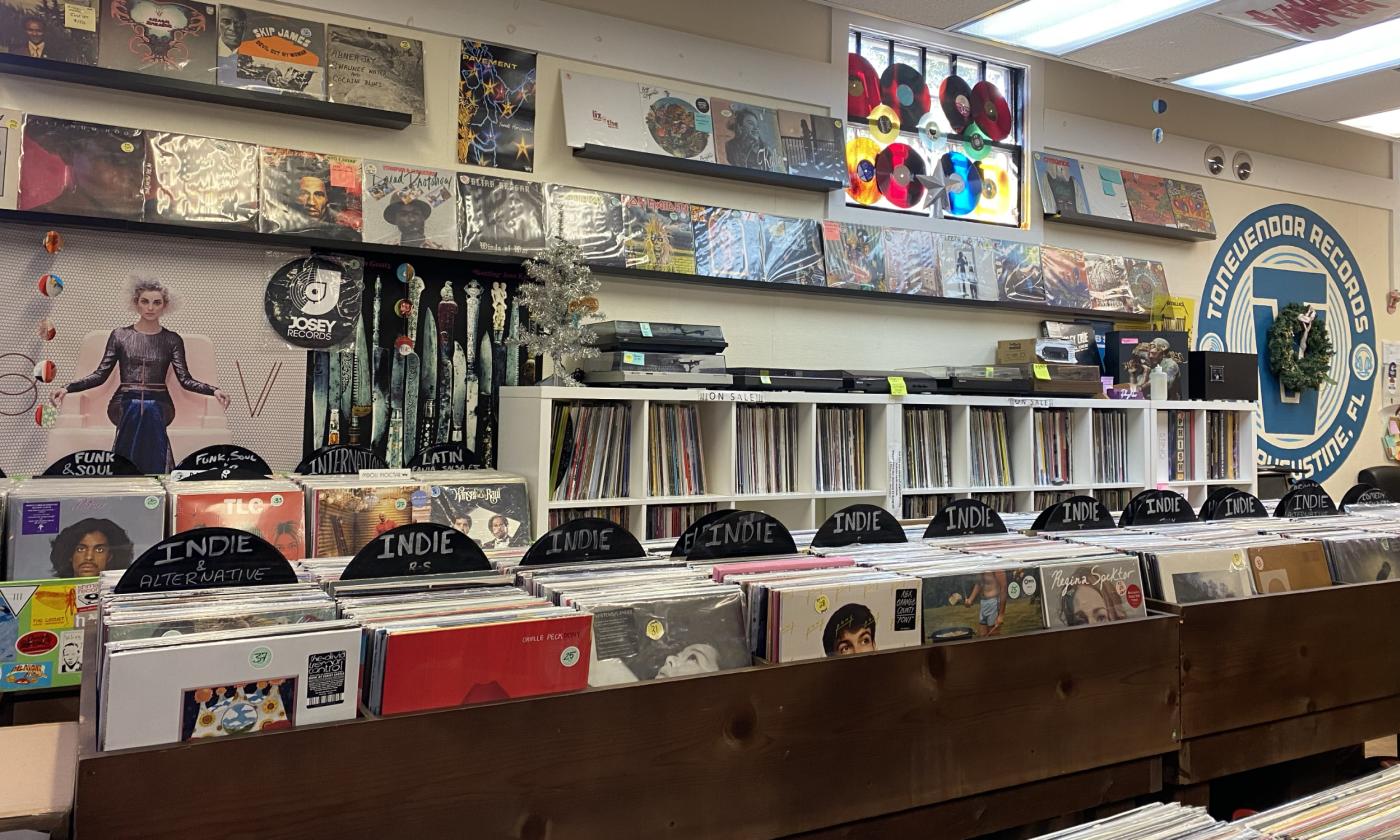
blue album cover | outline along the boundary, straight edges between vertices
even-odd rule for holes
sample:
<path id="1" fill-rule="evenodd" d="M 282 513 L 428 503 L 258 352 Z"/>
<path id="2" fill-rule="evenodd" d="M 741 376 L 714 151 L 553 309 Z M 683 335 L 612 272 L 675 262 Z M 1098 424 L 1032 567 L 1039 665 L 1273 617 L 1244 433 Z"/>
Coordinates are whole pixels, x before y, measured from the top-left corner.
<path id="1" fill-rule="evenodd" d="M 704 276 L 732 278 L 759 281 L 764 280 L 764 217 L 760 214 L 750 211 L 694 205 L 691 214 L 696 258 L 696 273 Z"/>

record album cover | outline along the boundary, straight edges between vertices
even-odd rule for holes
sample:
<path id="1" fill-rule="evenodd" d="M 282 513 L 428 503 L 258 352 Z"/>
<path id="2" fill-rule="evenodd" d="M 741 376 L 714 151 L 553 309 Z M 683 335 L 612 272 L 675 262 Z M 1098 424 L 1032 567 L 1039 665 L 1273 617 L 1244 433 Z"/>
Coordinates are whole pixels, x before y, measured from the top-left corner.
<path id="1" fill-rule="evenodd" d="M 475 480 L 428 486 L 427 509 L 415 508 L 415 519 L 449 526 L 468 536 L 486 551 L 531 545 L 532 536 L 527 487 L 522 480 L 508 480 L 503 476 L 497 480 Z"/>
<path id="2" fill-rule="evenodd" d="M 997 269 L 995 241 L 987 238 L 973 238 L 977 282 L 975 299 L 993 301 L 1000 299 L 1001 289 Z"/>
<path id="3" fill-rule="evenodd" d="M 64 488 L 29 488 L 23 493 L 12 494 L 7 507 L 7 578 L 17 580 L 98 576 L 102 571 L 125 569 L 137 557 L 165 536 L 165 494 L 154 482 L 148 486 L 108 489 L 106 496 Z"/>
<path id="4" fill-rule="evenodd" d="M 480 41 L 462 40 L 458 89 L 458 163 L 528 172 L 534 170 L 537 54 L 526 51 Z"/>
<path id="5" fill-rule="evenodd" d="M 605 595 L 598 598 L 602 603 L 589 602 L 588 607 L 593 614 L 593 659 L 588 680 L 591 687 L 722 671 L 751 665 L 752 661 L 746 637 L 746 625 L 737 591 L 721 589 L 716 593 L 610 603 Z"/>
<path id="6" fill-rule="evenodd" d="M 1169 179 L 1167 185 L 1172 207 L 1176 227 L 1187 230 L 1204 233 L 1215 233 L 1215 227 L 1202 185 Z"/>
<path id="7" fill-rule="evenodd" d="M 944 296 L 959 299 L 978 299 L 977 261 L 974 237 L 944 235 L 939 237 L 939 257 Z"/>
<path id="8" fill-rule="evenodd" d="M 360 240 L 362 177 L 359 160 L 317 153 L 261 146 L 261 184 L 260 229 L 262 233 L 294 234 L 355 241 Z"/>
<path id="9" fill-rule="evenodd" d="M 1091 309 L 1091 301 L 1084 253 L 1078 250 L 1041 245 L 1041 264 L 1046 293 L 1047 305 L 1081 309 Z"/>
<path id="10" fill-rule="evenodd" d="M 413 114 L 413 124 L 425 124 L 423 42 L 413 38 L 335 25 L 327 25 L 327 98 L 333 102 Z"/>
<path id="11" fill-rule="evenodd" d="M 1339 584 L 1362 583 L 1395 579 L 1400 568 L 1400 539 L 1388 537 L 1331 539 L 1323 542 L 1333 578 Z"/>
<path id="12" fill-rule="evenodd" d="M 894 228 L 885 228 L 883 242 L 887 291 L 898 293 L 937 297 L 943 294 L 939 271 L 938 237 L 931 232 Z"/>
<path id="13" fill-rule="evenodd" d="M 461 228 L 460 250 L 465 251 L 530 255 L 539 253 L 546 245 L 544 185 L 534 182 L 458 172 L 459 221 Z"/>
<path id="14" fill-rule="evenodd" d="M 625 267 L 624 242 L 624 218 L 622 198 L 619 194 L 550 183 L 547 187 L 548 233 L 552 237 L 559 237 L 580 246 L 584 261 L 602 266 Z"/>
<path id="15" fill-rule="evenodd" d="M 1046 213 L 1070 213 L 1087 214 L 1089 210 L 1084 179 L 1077 159 L 1035 152 L 1034 163 L 1043 206 Z"/>
<path id="16" fill-rule="evenodd" d="M 1133 221 L 1145 224 L 1169 227 L 1177 227 L 1171 199 L 1165 179 L 1151 175 L 1123 170 L 1122 175 Z"/>
<path id="17" fill-rule="evenodd" d="M 700 275 L 762 281 L 764 276 L 763 241 L 764 220 L 761 214 L 749 211 L 693 205 L 691 214 L 696 256 L 696 273 Z"/>
<path id="18" fill-rule="evenodd" d="M 102 16 L 100 32 L 99 65 L 113 69 L 174 76 L 210 84 L 215 82 L 217 32 L 215 5 L 185 0 L 102 0 Z"/>
<path id="19" fill-rule="evenodd" d="M 776 110 L 713 97 L 710 101 L 712 109 L 716 162 L 724 165 L 777 172 L 787 172 L 787 167 L 779 134 Z"/>
<path id="20" fill-rule="evenodd" d="M 837 581 L 773 591 L 770 596 L 778 601 L 780 622 L 777 627 L 778 643 L 775 661 L 789 662 L 916 646 L 922 641 L 918 609 L 920 580 L 906 578 L 865 582 Z"/>
<path id="21" fill-rule="evenodd" d="M 1243 549 L 1193 549 L 1163 552 L 1154 556 L 1163 599 L 1168 602 L 1182 604 L 1249 596 L 1253 594 L 1252 580 Z"/>
<path id="22" fill-rule="evenodd" d="M 233 528 L 255 534 L 270 543 L 288 560 L 299 560 L 306 557 L 305 509 L 302 490 L 294 487 L 260 490 L 219 488 L 223 482 L 188 482 L 202 487 L 180 486 L 171 491 L 171 534 L 199 528 L 222 527 Z"/>
<path id="23" fill-rule="evenodd" d="M 1037 569 L 988 569 L 984 571 L 926 576 L 922 581 L 923 639 L 926 644 L 967 638 L 1011 635 L 1045 629 L 1042 602 L 1042 589 Z"/>
<path id="24" fill-rule="evenodd" d="M 1095 164 L 1082 164 L 1082 173 L 1090 215 L 1131 221 L 1132 217 L 1123 180 L 1123 173 L 1116 168 Z"/>
<path id="25" fill-rule="evenodd" d="M 66 0 L 60 3 L 53 0 L 0 0 L 0 46 L 6 53 L 86 65 L 96 64 L 98 54 L 98 34 L 100 11 L 97 0 Z"/>
<path id="26" fill-rule="evenodd" d="M 259 151 L 257 145 L 212 138 L 162 132 L 149 132 L 147 136 L 146 183 L 146 220 L 223 226 L 252 230 L 257 230 L 259 206 Z"/>
<path id="27" fill-rule="evenodd" d="M 789 174 L 844 182 L 846 178 L 843 122 L 835 118 L 783 110 L 778 110 L 778 123 L 783 155 Z"/>
<path id="28" fill-rule="evenodd" d="M 7 582 L 0 586 L 0 693 L 56 687 L 77 686 L 81 681 L 85 622 L 94 619 L 98 608 L 98 582 L 92 578 L 71 578 L 56 580 Z"/>
<path id="29" fill-rule="evenodd" d="M 1291 543 L 1248 547 L 1246 550 L 1255 584 L 1256 591 L 1260 594 L 1266 594 L 1326 587 L 1333 584 L 1323 543 L 1315 541 L 1302 541 Z"/>
<path id="30" fill-rule="evenodd" d="M 1132 308 L 1124 310 L 1136 313 L 1153 313 L 1156 301 L 1169 295 L 1163 263 L 1157 261 L 1132 258 L 1124 258 L 1125 269 L 1129 288 L 1131 292 L 1131 302 L 1124 305 Z"/>
<path id="31" fill-rule="evenodd" d="M 456 171 L 367 160 L 363 165 L 364 241 L 385 244 L 435 249 L 456 250 L 458 241 L 457 216 Z"/>
<path id="32" fill-rule="evenodd" d="M 623 199 L 626 266 L 630 268 L 685 274 L 696 274 L 696 259 L 694 235 L 690 220 L 691 206 L 686 203 L 627 195 Z"/>
<path id="33" fill-rule="evenodd" d="M 1126 263 L 1124 258 L 1117 256 L 1085 253 L 1084 257 L 1092 309 L 1098 311 L 1121 312 L 1134 312 L 1136 304 L 1132 291 L 1128 283 Z"/>
<path id="34" fill-rule="evenodd" d="M 648 133 L 644 136 L 645 150 L 652 153 L 714 163 L 716 159 L 711 103 L 708 98 L 695 94 L 642 85 L 640 91 L 644 120 Z"/>
<path id="35" fill-rule="evenodd" d="M 308 525 L 312 540 L 308 556 L 315 557 L 353 556 L 378 535 L 413 521 L 413 494 L 421 491 L 419 485 L 399 485 L 326 487 L 307 487 Z"/>
<path id="36" fill-rule="evenodd" d="M 1047 295 L 1041 265 L 1040 246 L 1006 241 L 995 241 L 996 270 L 1001 300 L 1031 303 L 1046 303 Z"/>
<path id="37" fill-rule="evenodd" d="M 18 209 L 140 221 L 143 217 L 144 197 L 142 189 L 146 148 L 144 132 L 140 130 L 29 115 L 24 122 L 24 147 L 18 201 Z"/>
<path id="38" fill-rule="evenodd" d="M 561 70 L 560 74 L 564 105 L 566 143 L 576 149 L 590 144 L 616 149 L 645 151 L 644 136 L 647 132 L 642 114 L 639 83 Z"/>
<path id="39" fill-rule="evenodd" d="M 834 288 L 850 288 L 885 292 L 883 237 L 883 228 L 872 226 L 826 221 L 822 223 L 827 285 Z"/>
<path id="40" fill-rule="evenodd" d="M 769 215 L 762 216 L 763 228 L 764 269 L 763 278 L 766 282 L 806 285 L 826 285 L 820 222 L 814 219 L 803 219 Z"/>
<path id="41" fill-rule="evenodd" d="M 325 55 L 325 25 L 320 22 L 305 20 L 229 5 L 219 5 L 218 12 L 217 84 L 223 86 L 324 100 L 326 96 Z"/>
<path id="42" fill-rule="evenodd" d="M 22 144 L 22 128 L 25 118 L 22 112 L 0 109 L 0 209 L 15 209 L 17 205 L 19 185 L 19 167 Z"/>
<path id="43" fill-rule="evenodd" d="M 1112 622 L 1146 616 L 1146 607 L 1139 560 L 1134 555 L 1119 558 L 1045 563 L 1040 566 L 1040 578 L 1043 586 L 1046 627 L 1050 629 Z"/>

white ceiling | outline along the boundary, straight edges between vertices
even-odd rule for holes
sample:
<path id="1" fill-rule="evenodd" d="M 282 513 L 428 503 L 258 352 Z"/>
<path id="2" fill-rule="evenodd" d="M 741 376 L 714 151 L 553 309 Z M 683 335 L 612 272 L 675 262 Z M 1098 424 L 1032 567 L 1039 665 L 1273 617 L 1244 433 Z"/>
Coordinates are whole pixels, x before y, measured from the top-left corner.
<path id="1" fill-rule="evenodd" d="M 1065 61 L 1148 82 L 1167 82 L 1278 50 L 1299 42 L 1256 28 L 1228 21 L 1201 10 L 1169 19 L 1090 46 L 1064 56 Z M 1400 77 L 1395 70 L 1383 70 L 1259 101 L 1253 104 L 1276 112 L 1322 122 L 1332 122 L 1400 107 Z M 1014 3 L 1008 0 L 837 0 L 839 5 L 861 12 L 945 30 Z"/>

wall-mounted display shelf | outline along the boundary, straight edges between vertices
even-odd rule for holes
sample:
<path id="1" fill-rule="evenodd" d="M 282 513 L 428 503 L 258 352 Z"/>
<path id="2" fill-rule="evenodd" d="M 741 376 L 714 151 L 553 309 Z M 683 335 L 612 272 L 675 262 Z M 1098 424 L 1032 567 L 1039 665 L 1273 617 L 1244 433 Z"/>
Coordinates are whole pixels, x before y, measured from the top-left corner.
<path id="1" fill-rule="evenodd" d="M 1146 401 L 942 395 L 888 395 L 769 392 L 745 393 L 749 403 L 715 399 L 717 392 L 698 389 L 567 388 L 535 386 L 502 388 L 500 407 L 502 428 L 512 429 L 499 453 L 499 468 L 527 477 L 536 532 L 546 531 L 551 510 L 615 505 L 626 509 L 629 529 L 645 540 L 648 509 L 663 505 L 706 503 L 725 509 L 765 510 L 793 530 L 815 528 L 833 512 L 856 502 L 877 503 L 898 514 L 905 509 L 904 500 L 922 497 L 963 498 L 996 496 L 1007 510 L 1030 511 L 1046 493 L 1122 491 L 1128 495 L 1159 486 L 1179 491 L 1197 508 L 1217 485 L 1255 491 L 1253 404 L 1216 402 L 1155 403 Z M 569 403 L 626 405 L 631 429 L 626 448 L 612 463 L 627 468 L 626 494 L 600 499 L 555 499 L 554 406 Z M 651 495 L 649 481 L 654 469 L 649 405 L 697 403 L 700 432 L 699 454 L 706 481 L 703 494 L 686 497 Z M 1199 454 L 1199 475 L 1206 475 L 1205 413 L 1233 412 L 1239 452 L 1238 473 L 1228 478 L 1166 480 L 1158 444 L 1167 406 L 1201 415 L 1191 444 Z M 855 448 L 845 447 L 851 463 L 836 463 L 833 468 L 849 467 L 843 490 L 824 486 L 819 458 L 838 450 L 818 445 L 818 407 L 855 406 L 863 412 L 863 431 Z M 791 432 L 763 447 L 753 444 L 752 406 L 788 407 Z M 744 493 L 747 471 L 755 463 L 777 464 L 791 484 Z M 941 429 L 942 444 L 929 445 L 928 429 Z M 939 421 L 930 423 L 929 409 L 940 410 Z"/>
<path id="2" fill-rule="evenodd" d="M 845 184 L 839 181 L 743 167 L 725 165 L 668 155 L 655 154 L 588 143 L 572 150 L 578 158 L 631 165 L 651 169 L 658 169 L 813 192 L 826 193 L 844 188 Z"/>
<path id="3" fill-rule="evenodd" d="M 1086 214 L 1070 211 L 1055 213 L 1048 213 L 1043 216 L 1048 221 L 1126 233 L 1138 234 L 1160 238 L 1191 242 L 1211 241 L 1217 238 L 1215 233 L 1196 231 L 1186 229 L 1141 223 L 1129 220 Z"/>
<path id="4" fill-rule="evenodd" d="M 402 130 L 412 123 L 412 114 L 364 107 L 294 96 L 271 94 L 150 74 L 104 68 L 12 54 L 0 54 L 0 73 L 202 102 L 374 127 Z"/>

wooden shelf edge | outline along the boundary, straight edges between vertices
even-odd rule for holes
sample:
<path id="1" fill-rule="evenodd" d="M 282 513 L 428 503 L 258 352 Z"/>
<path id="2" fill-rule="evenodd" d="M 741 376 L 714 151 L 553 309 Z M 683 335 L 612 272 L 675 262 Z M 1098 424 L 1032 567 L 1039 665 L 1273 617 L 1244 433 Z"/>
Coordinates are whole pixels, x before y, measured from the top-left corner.
<path id="1" fill-rule="evenodd" d="M 630 165 L 656 170 L 665 170 L 778 187 L 821 193 L 827 193 L 844 188 L 844 182 L 728 165 L 671 156 L 609 147 L 590 143 L 573 149 L 574 157 Z"/>
<path id="2" fill-rule="evenodd" d="M 1073 213 L 1044 213 L 1045 220 L 1059 223 L 1126 233 L 1138 234 L 1157 238 L 1188 242 L 1211 241 L 1217 239 L 1217 234 L 1147 224 L 1126 220 Z"/>
<path id="3" fill-rule="evenodd" d="M 31 58 L 26 55 L 0 54 L 0 73 L 208 103 L 402 131 L 412 123 L 412 114 L 371 108 L 287 95 L 269 94 L 189 80 L 52 60 Z"/>

